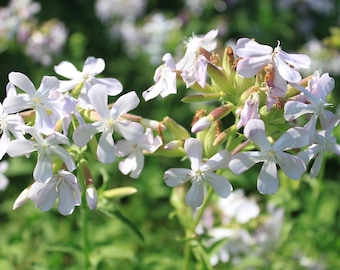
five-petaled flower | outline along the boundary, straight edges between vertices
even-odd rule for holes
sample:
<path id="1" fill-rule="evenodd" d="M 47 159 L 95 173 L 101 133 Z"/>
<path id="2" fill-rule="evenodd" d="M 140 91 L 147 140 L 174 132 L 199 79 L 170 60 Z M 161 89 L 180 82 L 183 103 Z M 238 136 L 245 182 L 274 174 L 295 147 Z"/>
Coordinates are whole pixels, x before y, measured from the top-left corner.
<path id="1" fill-rule="evenodd" d="M 185 140 L 184 149 L 191 163 L 191 169 L 181 168 L 171 168 L 164 172 L 164 179 L 166 184 L 171 187 L 174 187 L 189 181 L 193 182 L 186 196 L 186 204 L 193 207 L 198 207 L 203 203 L 204 197 L 205 182 L 209 183 L 218 194 L 220 196 L 224 198 L 228 197 L 232 189 L 230 182 L 222 176 L 213 172 L 216 170 L 228 167 L 228 163 L 230 159 L 230 155 L 225 149 L 218 152 L 208 160 L 205 162 L 202 161 L 202 144 L 198 139 L 190 138 Z"/>
<path id="2" fill-rule="evenodd" d="M 260 119 L 250 119 L 246 125 L 244 131 L 245 136 L 261 149 L 258 151 L 253 151 L 241 152 L 234 155 L 229 163 L 229 167 L 233 173 L 240 174 L 247 170 L 256 164 L 263 161 L 263 165 L 257 180 L 257 187 L 260 193 L 265 194 L 272 194 L 276 192 L 279 185 L 277 173 L 277 165 L 283 170 L 286 175 L 292 179 L 299 179 L 306 169 L 306 166 L 304 162 L 301 158 L 285 151 L 290 149 L 304 147 L 308 141 L 307 137 L 308 135 L 306 130 L 302 128 L 291 128 L 288 130 L 278 139 L 271 145 L 266 135 L 264 122 Z"/>
<path id="3" fill-rule="evenodd" d="M 33 127 L 26 127 L 25 131 L 32 136 L 33 140 L 19 139 L 13 140 L 8 144 L 7 148 L 7 152 L 11 157 L 15 157 L 24 155 L 28 155 L 32 152 L 37 151 L 38 153 L 37 163 L 35 167 L 33 172 L 33 176 L 35 181 L 44 183 L 48 181 L 52 177 L 53 173 L 53 162 L 52 157 L 55 156 L 59 157 L 64 163 L 66 167 L 69 171 L 73 171 L 76 167 L 74 162 L 71 156 L 67 150 L 61 146 L 61 144 L 68 145 L 69 141 L 67 137 L 60 133 L 56 132 L 44 137 L 38 130 Z"/>
<path id="4" fill-rule="evenodd" d="M 27 196 L 35 203 L 35 205 L 43 211 L 47 211 L 51 209 L 55 202 L 58 197 L 58 211 L 63 215 L 70 215 L 73 213 L 75 206 L 79 206 L 81 203 L 81 199 L 80 190 L 77 179 L 73 174 L 65 170 L 61 170 L 57 175 L 53 175 L 47 182 L 43 183 L 35 181 L 29 189 Z"/>
<path id="5" fill-rule="evenodd" d="M 99 160 L 104 163 L 112 163 L 115 159 L 115 149 L 114 145 L 113 132 L 116 131 L 126 139 L 129 140 L 135 140 L 143 134 L 144 129 L 142 125 L 138 123 L 130 121 L 122 117 L 127 112 L 137 107 L 139 103 L 139 99 L 136 93 L 132 91 L 118 98 L 116 102 L 113 104 L 111 109 L 109 109 L 107 104 L 108 98 L 107 88 L 103 85 L 97 85 L 92 86 L 89 97 L 91 103 L 98 115 L 99 120 L 97 122 L 89 123 L 77 127 L 73 134 L 73 139 L 76 145 L 82 147 L 88 143 L 96 133 L 101 133 L 99 140 L 96 154 Z"/>

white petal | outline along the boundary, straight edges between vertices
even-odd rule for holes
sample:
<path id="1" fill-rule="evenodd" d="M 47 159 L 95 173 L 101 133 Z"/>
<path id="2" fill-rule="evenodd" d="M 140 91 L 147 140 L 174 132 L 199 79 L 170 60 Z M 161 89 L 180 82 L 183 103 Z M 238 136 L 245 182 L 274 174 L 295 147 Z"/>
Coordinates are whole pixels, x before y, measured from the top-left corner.
<path id="1" fill-rule="evenodd" d="M 66 149 L 60 146 L 54 146 L 53 148 L 53 152 L 62 159 L 65 165 L 68 170 L 69 171 L 73 171 L 76 167 L 71 155 L 70 154 Z"/>
<path id="2" fill-rule="evenodd" d="M 88 94 L 91 103 L 96 111 L 101 117 L 103 120 L 107 120 L 110 116 L 110 112 L 108 108 L 107 109 L 108 95 L 108 91 L 106 87 L 106 86 L 101 85 L 97 84 L 91 87 Z"/>
<path id="3" fill-rule="evenodd" d="M 260 56 L 269 56 L 273 53 L 273 48 L 267 45 L 264 45 L 260 44 L 254 40 L 247 38 L 239 38 L 236 44 L 235 51 L 237 55 L 243 58 L 246 58 Z"/>
<path id="4" fill-rule="evenodd" d="M 36 91 L 35 87 L 31 80 L 25 75 L 19 72 L 12 72 L 8 74 L 9 80 L 9 81 L 19 88 L 27 93 L 28 95 L 33 96 L 35 95 Z"/>
<path id="5" fill-rule="evenodd" d="M 319 96 L 322 100 L 326 100 L 327 97 L 329 93 L 333 90 L 335 86 L 335 82 L 334 78 L 330 77 L 328 73 L 324 73 L 320 78 L 317 85 L 317 91 Z"/>
<path id="6" fill-rule="evenodd" d="M 124 138 L 128 140 L 135 141 L 141 136 L 143 136 L 144 129 L 142 125 L 136 122 L 124 121 L 120 121 L 116 123 L 114 127 L 117 132 L 121 134 Z"/>
<path id="7" fill-rule="evenodd" d="M 150 87 L 142 93 L 142 95 L 145 101 L 148 101 L 154 98 L 160 94 L 162 90 L 162 89 L 159 84 L 156 84 Z"/>
<path id="8" fill-rule="evenodd" d="M 63 181 L 62 181 L 58 187 L 58 193 L 59 197 L 58 208 L 59 212 L 63 215 L 68 215 L 72 214 L 73 211 L 75 206 L 75 202 L 74 193 L 72 187 Z"/>
<path id="9" fill-rule="evenodd" d="M 55 72 L 60 75 L 64 77 L 69 79 L 73 79 L 79 77 L 81 74 L 73 64 L 67 61 L 62 61 L 60 64 L 54 67 Z"/>
<path id="10" fill-rule="evenodd" d="M 135 142 L 124 140 L 120 140 L 115 143 L 116 148 L 116 155 L 122 157 L 129 155 L 134 149 Z"/>
<path id="11" fill-rule="evenodd" d="M 297 127 L 295 128 L 291 128 L 281 135 L 281 136 L 278 140 L 274 142 L 273 147 L 274 151 L 282 151 L 287 149 L 300 148 L 307 145 L 309 142 L 309 132 L 304 128 Z"/>
<path id="12" fill-rule="evenodd" d="M 192 179 L 191 172 L 191 170 L 190 169 L 182 168 L 173 168 L 166 171 L 165 171 L 163 179 L 164 179 L 166 184 L 171 187 L 174 187 L 182 184 Z"/>
<path id="13" fill-rule="evenodd" d="M 97 156 L 99 161 L 106 164 L 112 163 L 115 159 L 115 154 L 114 141 L 112 135 L 112 133 L 108 132 L 103 132 L 100 137 L 97 148 Z"/>
<path id="14" fill-rule="evenodd" d="M 107 87 L 108 91 L 108 95 L 113 96 L 115 96 L 121 93 L 123 89 L 121 82 L 114 78 L 93 78 L 92 83 L 95 84 L 99 84 L 104 85 Z"/>
<path id="15" fill-rule="evenodd" d="M 265 161 L 267 158 L 265 155 L 260 152 L 256 151 L 252 151 L 254 152 L 241 152 L 234 155 L 229 163 L 229 167 L 234 174 L 240 174 L 247 170 L 256 164 L 256 163 Z"/>
<path id="16" fill-rule="evenodd" d="M 37 163 L 35 167 L 33 172 L 33 176 L 35 181 L 44 183 L 51 179 L 52 175 L 52 162 L 51 157 L 43 154 L 39 154 L 38 156 Z"/>
<path id="17" fill-rule="evenodd" d="M 246 58 L 238 61 L 236 70 L 239 75 L 246 78 L 250 78 L 258 73 L 268 64 L 269 60 L 270 60 L 268 56 L 262 56 L 260 57 Z"/>
<path id="18" fill-rule="evenodd" d="M 90 74 L 94 76 L 102 72 L 105 68 L 105 63 L 103 59 L 102 58 L 88 57 L 85 62 L 84 65 L 83 72 Z"/>
<path id="19" fill-rule="evenodd" d="M 213 188 L 215 192 L 219 194 L 220 197 L 224 198 L 228 197 L 232 190 L 233 190 L 232 186 L 228 180 L 222 176 L 214 173 L 209 173 L 205 179 Z"/>
<path id="20" fill-rule="evenodd" d="M 92 124 L 87 124 L 84 126 L 78 126 L 74 132 L 73 135 L 73 139 L 75 144 L 81 147 L 87 144 L 92 138 L 95 134 L 101 132 L 102 128 L 100 125 Z"/>
<path id="21" fill-rule="evenodd" d="M 35 147 L 33 147 L 33 142 L 26 140 L 14 140 L 10 142 L 7 147 L 7 152 L 9 156 L 14 157 L 25 155 L 26 155 L 34 151 L 36 151 Z"/>
<path id="22" fill-rule="evenodd" d="M 43 211 L 47 211 L 51 209 L 55 202 L 57 197 L 57 193 L 55 183 L 55 181 L 50 181 L 47 183 L 34 182 L 29 191 L 28 197 L 35 203 L 36 207 L 40 208 Z"/>
<path id="23" fill-rule="evenodd" d="M 9 96 L 4 99 L 3 104 L 3 110 L 7 113 L 15 113 L 20 112 L 26 109 L 34 107 L 31 101 L 31 100 L 27 94 L 18 94 L 20 95 L 13 96 Z"/>
<path id="24" fill-rule="evenodd" d="M 282 152 L 277 154 L 276 159 L 279 166 L 289 178 L 294 179 L 300 179 L 302 174 L 306 171 L 306 166 L 303 160 L 299 157 L 288 153 Z"/>
<path id="25" fill-rule="evenodd" d="M 140 101 L 137 95 L 134 91 L 131 91 L 118 98 L 116 102 L 114 103 L 112 107 L 111 112 L 112 113 L 117 117 L 124 114 L 137 107 Z"/>
<path id="26" fill-rule="evenodd" d="M 274 57 L 274 61 L 276 68 L 283 79 L 284 79 L 289 82 L 297 82 L 301 80 L 301 76 L 299 72 L 289 66 L 284 60 L 279 57 Z"/>
<path id="27" fill-rule="evenodd" d="M 37 90 L 40 94 L 47 97 L 50 92 L 50 91 L 58 89 L 59 85 L 59 82 L 57 78 L 53 76 L 44 76 L 38 89 Z"/>
<path id="28" fill-rule="evenodd" d="M 197 170 L 200 168 L 202 159 L 202 144 L 198 139 L 190 138 L 188 139 L 186 139 L 184 145 L 184 149 L 187 154 L 188 158 L 190 159 L 191 165 L 192 170 L 196 171 Z"/>
<path id="29" fill-rule="evenodd" d="M 311 104 L 307 104 L 297 101 L 289 101 L 285 104 L 284 111 L 284 117 L 286 121 L 291 121 L 295 119 L 296 119 L 302 115 L 309 113 L 313 113 L 314 111 L 314 106 Z"/>
<path id="30" fill-rule="evenodd" d="M 268 161 L 263 164 L 263 165 L 257 180 L 257 188 L 261 194 L 273 194 L 277 191 L 279 184 L 277 174 L 277 168 L 275 163 L 273 162 Z"/>
<path id="31" fill-rule="evenodd" d="M 186 196 L 186 204 L 195 208 L 196 208 L 202 205 L 204 198 L 204 187 L 203 183 L 197 184 L 199 183 L 193 182 L 192 185 L 188 191 L 187 195 Z"/>
<path id="32" fill-rule="evenodd" d="M 266 136 L 265 127 L 264 122 L 260 119 L 250 119 L 247 123 L 245 127 L 244 132 L 245 136 L 251 140 L 263 151 L 267 151 L 271 149 L 271 146 Z"/>
<path id="33" fill-rule="evenodd" d="M 323 155 L 324 157 L 323 153 L 319 153 L 315 159 L 312 166 L 310 170 L 310 175 L 312 178 L 316 178 L 318 175 L 320 171 L 323 160 Z"/>
<path id="34" fill-rule="evenodd" d="M 228 168 L 231 157 L 230 153 L 224 150 L 221 150 L 213 156 L 206 162 L 201 166 L 201 170 L 204 171 L 213 171 L 224 168 Z"/>

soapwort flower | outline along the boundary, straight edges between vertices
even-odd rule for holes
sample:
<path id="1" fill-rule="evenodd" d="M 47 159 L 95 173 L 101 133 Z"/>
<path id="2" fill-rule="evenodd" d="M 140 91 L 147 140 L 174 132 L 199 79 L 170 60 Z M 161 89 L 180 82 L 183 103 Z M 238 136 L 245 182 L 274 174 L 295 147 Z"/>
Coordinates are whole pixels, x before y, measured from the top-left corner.
<path id="1" fill-rule="evenodd" d="M 121 172 L 126 175 L 130 173 L 130 177 L 134 178 L 138 178 L 144 166 L 144 155 L 143 151 L 146 151 L 148 153 L 152 153 L 156 151 L 162 144 L 162 140 L 160 136 L 154 137 L 151 129 L 147 127 L 145 134 L 141 135 L 138 139 L 133 141 L 123 140 L 118 140 L 116 146 L 116 150 L 117 156 L 126 157 L 124 160 L 120 161 L 118 167 Z"/>
<path id="2" fill-rule="evenodd" d="M 234 155 L 229 163 L 229 167 L 233 173 L 240 174 L 247 170 L 256 164 L 263 161 L 263 165 L 257 180 L 257 187 L 260 193 L 265 194 L 272 194 L 277 191 L 279 184 L 277 174 L 277 165 L 281 168 L 288 177 L 292 179 L 299 179 L 306 169 L 306 166 L 304 162 L 301 158 L 285 151 L 290 149 L 302 147 L 308 143 L 307 136 L 308 131 L 302 128 L 292 128 L 288 130 L 277 140 L 271 145 L 266 135 L 264 122 L 260 119 L 250 119 L 246 125 L 244 131 L 244 135 L 254 143 L 261 151 L 253 151 L 241 152 Z"/>
<path id="3" fill-rule="evenodd" d="M 333 153 L 340 156 L 340 144 L 336 144 L 336 137 L 332 136 L 332 132 L 339 122 L 340 118 L 334 117 L 332 121 L 331 120 L 326 129 L 315 133 L 314 140 L 313 138 L 314 143 L 305 150 L 298 153 L 298 156 L 304 160 L 307 165 L 313 158 L 314 160 L 310 169 L 310 175 L 313 179 L 319 174 L 325 153 Z"/>
<path id="4" fill-rule="evenodd" d="M 53 164 L 52 157 L 55 156 L 59 157 L 64 163 L 66 167 L 69 171 L 73 171 L 75 168 L 75 164 L 71 156 L 66 149 L 61 146 L 61 144 L 68 145 L 69 141 L 67 137 L 60 133 L 56 132 L 44 137 L 39 132 L 36 128 L 32 127 L 26 127 L 25 132 L 31 135 L 33 140 L 19 139 L 13 140 L 8 144 L 7 148 L 7 152 L 11 157 L 15 157 L 24 155 L 28 156 L 32 152 L 37 151 L 38 153 L 37 163 L 35 167 L 33 172 L 33 176 L 35 181 L 44 183 L 48 181 L 52 176 L 52 168 Z"/>
<path id="5" fill-rule="evenodd" d="M 163 98 L 171 94 L 177 94 L 176 81 L 176 66 L 171 54 L 168 53 L 163 56 L 162 60 L 165 62 L 157 68 L 154 75 L 154 80 L 155 84 L 146 90 L 142 94 L 143 98 L 147 101 L 152 99 L 159 95 Z"/>
<path id="6" fill-rule="evenodd" d="M 53 175 L 48 181 L 44 183 L 38 182 L 34 182 L 30 188 L 27 196 L 35 203 L 36 207 L 40 208 L 43 211 L 47 211 L 51 209 L 58 197 L 58 211 L 63 215 L 70 215 L 73 213 L 75 206 L 79 206 L 81 204 L 81 200 L 80 189 L 78 184 L 77 179 L 73 174 L 65 170 L 61 170 L 57 175 Z"/>
<path id="7" fill-rule="evenodd" d="M 314 138 L 317 120 L 319 119 L 321 126 L 325 129 L 328 125 L 330 121 L 334 118 L 334 114 L 330 111 L 326 110 L 327 106 L 331 105 L 327 101 L 327 97 L 334 88 L 335 84 L 335 80 L 326 73 L 320 76 L 320 71 L 316 71 L 313 76 L 306 88 L 298 84 L 292 84 L 293 87 L 301 91 L 306 102 L 302 102 L 297 100 L 291 100 L 286 103 L 284 109 L 284 116 L 285 120 L 290 121 L 294 120 L 298 118 L 303 115 L 309 115 L 310 119 L 306 125 L 306 129 L 308 129 L 310 135 L 309 140 L 310 144 Z"/>
<path id="8" fill-rule="evenodd" d="M 186 204 L 193 207 L 198 207 L 203 203 L 204 197 L 204 186 L 205 182 L 209 183 L 218 194 L 219 196 L 224 198 L 228 197 L 232 190 L 232 187 L 228 180 L 222 176 L 213 172 L 218 169 L 227 168 L 230 157 L 229 153 L 224 150 L 220 151 L 205 162 L 202 161 L 202 144 L 198 139 L 190 138 L 185 140 L 184 149 L 191 163 L 191 169 L 181 168 L 172 168 L 165 171 L 164 176 L 165 183 L 170 187 L 174 187 L 191 180 L 192 185 L 186 196 Z"/>
<path id="9" fill-rule="evenodd" d="M 12 94 L 6 97 L 3 102 L 3 110 L 7 113 L 17 113 L 27 109 L 33 109 L 35 112 L 35 126 L 42 134 L 49 134 L 53 132 L 57 121 L 61 118 L 62 112 L 62 104 L 60 100 L 50 97 L 50 93 L 58 89 L 59 85 L 58 79 L 56 77 L 48 76 L 44 76 L 38 89 L 36 90 L 31 80 L 24 74 L 17 72 L 11 72 L 8 77 L 11 83 L 25 92 L 26 93 L 20 93 L 16 95 Z"/>
<path id="10" fill-rule="evenodd" d="M 144 130 L 143 126 L 138 123 L 130 121 L 122 117 L 122 115 L 135 108 L 136 108 L 139 103 L 139 99 L 136 93 L 132 91 L 118 98 L 116 102 L 113 104 L 111 109 L 107 108 L 108 95 L 107 88 L 103 85 L 97 84 L 92 86 L 89 94 L 89 98 L 91 103 L 98 115 L 99 120 L 93 123 L 88 123 L 77 127 L 73 134 L 73 139 L 76 145 L 81 147 L 87 144 L 96 133 L 101 133 L 96 153 L 99 160 L 104 163 L 112 163 L 115 159 L 115 149 L 114 145 L 113 132 L 116 131 L 126 139 L 129 140 L 135 140 L 142 134 Z"/>
<path id="11" fill-rule="evenodd" d="M 70 80 L 60 80 L 60 91 L 68 91 L 74 88 L 79 84 L 83 84 L 81 90 L 79 97 L 79 106 L 85 108 L 89 108 L 91 105 L 88 99 L 88 93 L 92 85 L 98 84 L 105 85 L 108 89 L 108 94 L 112 96 L 116 96 L 122 92 L 123 88 L 122 84 L 118 80 L 114 78 L 97 78 L 96 76 L 102 72 L 105 68 L 105 63 L 102 58 L 88 57 L 85 62 L 82 71 L 78 71 L 76 67 L 71 63 L 67 61 L 63 61 L 58 65 L 54 67 L 54 71 L 58 74 Z"/>

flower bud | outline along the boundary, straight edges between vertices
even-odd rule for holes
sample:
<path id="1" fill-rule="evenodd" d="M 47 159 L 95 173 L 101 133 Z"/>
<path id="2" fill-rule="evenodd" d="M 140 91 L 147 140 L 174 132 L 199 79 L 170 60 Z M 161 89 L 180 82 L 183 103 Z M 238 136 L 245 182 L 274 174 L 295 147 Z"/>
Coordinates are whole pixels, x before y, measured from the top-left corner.
<path id="1" fill-rule="evenodd" d="M 185 139 L 190 138 L 190 134 L 189 133 L 184 127 L 180 125 L 168 116 L 164 118 L 162 122 L 168 129 L 171 133 L 174 139 L 177 140 Z"/>
<path id="2" fill-rule="evenodd" d="M 191 131 L 191 132 L 196 133 L 203 130 L 207 128 L 211 125 L 212 121 L 214 120 L 212 115 L 208 115 L 201 118 L 192 126 Z"/>
<path id="3" fill-rule="evenodd" d="M 104 191 L 103 194 L 105 198 L 119 198 L 129 196 L 135 194 L 137 191 L 137 189 L 133 187 L 119 187 L 121 188 L 116 188 Z"/>
<path id="4" fill-rule="evenodd" d="M 182 140 L 174 140 L 170 142 L 165 145 L 164 144 L 164 149 L 167 150 L 175 150 L 181 147 L 183 147 L 184 141 Z"/>
<path id="5" fill-rule="evenodd" d="M 98 199 L 97 191 L 93 184 L 86 187 L 86 199 L 88 207 L 92 210 L 96 208 L 97 207 Z"/>
<path id="6" fill-rule="evenodd" d="M 24 205 L 29 199 L 29 196 L 28 198 L 29 191 L 31 186 L 30 186 L 26 188 L 25 188 L 19 195 L 15 201 L 13 205 L 13 210 L 15 210 L 20 207 Z"/>

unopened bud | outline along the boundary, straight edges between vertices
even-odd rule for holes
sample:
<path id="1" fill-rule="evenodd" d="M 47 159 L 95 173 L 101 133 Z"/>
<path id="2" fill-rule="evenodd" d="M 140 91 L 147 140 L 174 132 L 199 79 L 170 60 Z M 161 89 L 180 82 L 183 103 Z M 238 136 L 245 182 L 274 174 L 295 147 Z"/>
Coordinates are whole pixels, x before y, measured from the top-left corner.
<path id="1" fill-rule="evenodd" d="M 168 116 L 164 118 L 162 122 L 168 129 L 171 133 L 174 139 L 177 140 L 185 139 L 190 138 L 190 134 L 189 133 L 184 127 L 180 125 Z"/>
<path id="2" fill-rule="evenodd" d="M 165 146 L 164 144 L 164 149 L 167 150 L 175 150 L 181 147 L 183 147 L 184 141 L 182 140 L 176 140 L 172 141 L 168 143 Z"/>
<path id="3" fill-rule="evenodd" d="M 133 187 L 119 187 L 121 188 L 117 188 L 104 191 L 103 194 L 105 198 L 119 198 L 129 196 L 135 194 L 137 191 L 137 189 Z"/>
<path id="4" fill-rule="evenodd" d="M 205 129 L 209 127 L 214 119 L 213 120 L 213 116 L 209 115 L 201 118 L 192 126 L 191 131 L 191 132 L 196 133 Z"/>
<path id="5" fill-rule="evenodd" d="M 88 185 L 86 189 L 86 199 L 88 207 L 92 210 L 96 208 L 97 207 L 98 199 L 97 191 L 96 188 L 92 185 Z"/>
<path id="6" fill-rule="evenodd" d="M 29 191 L 31 186 L 30 186 L 26 188 L 25 188 L 19 195 L 15 201 L 13 205 L 13 210 L 15 210 L 20 207 L 24 205 L 29 199 L 29 196 L 28 198 Z"/>

